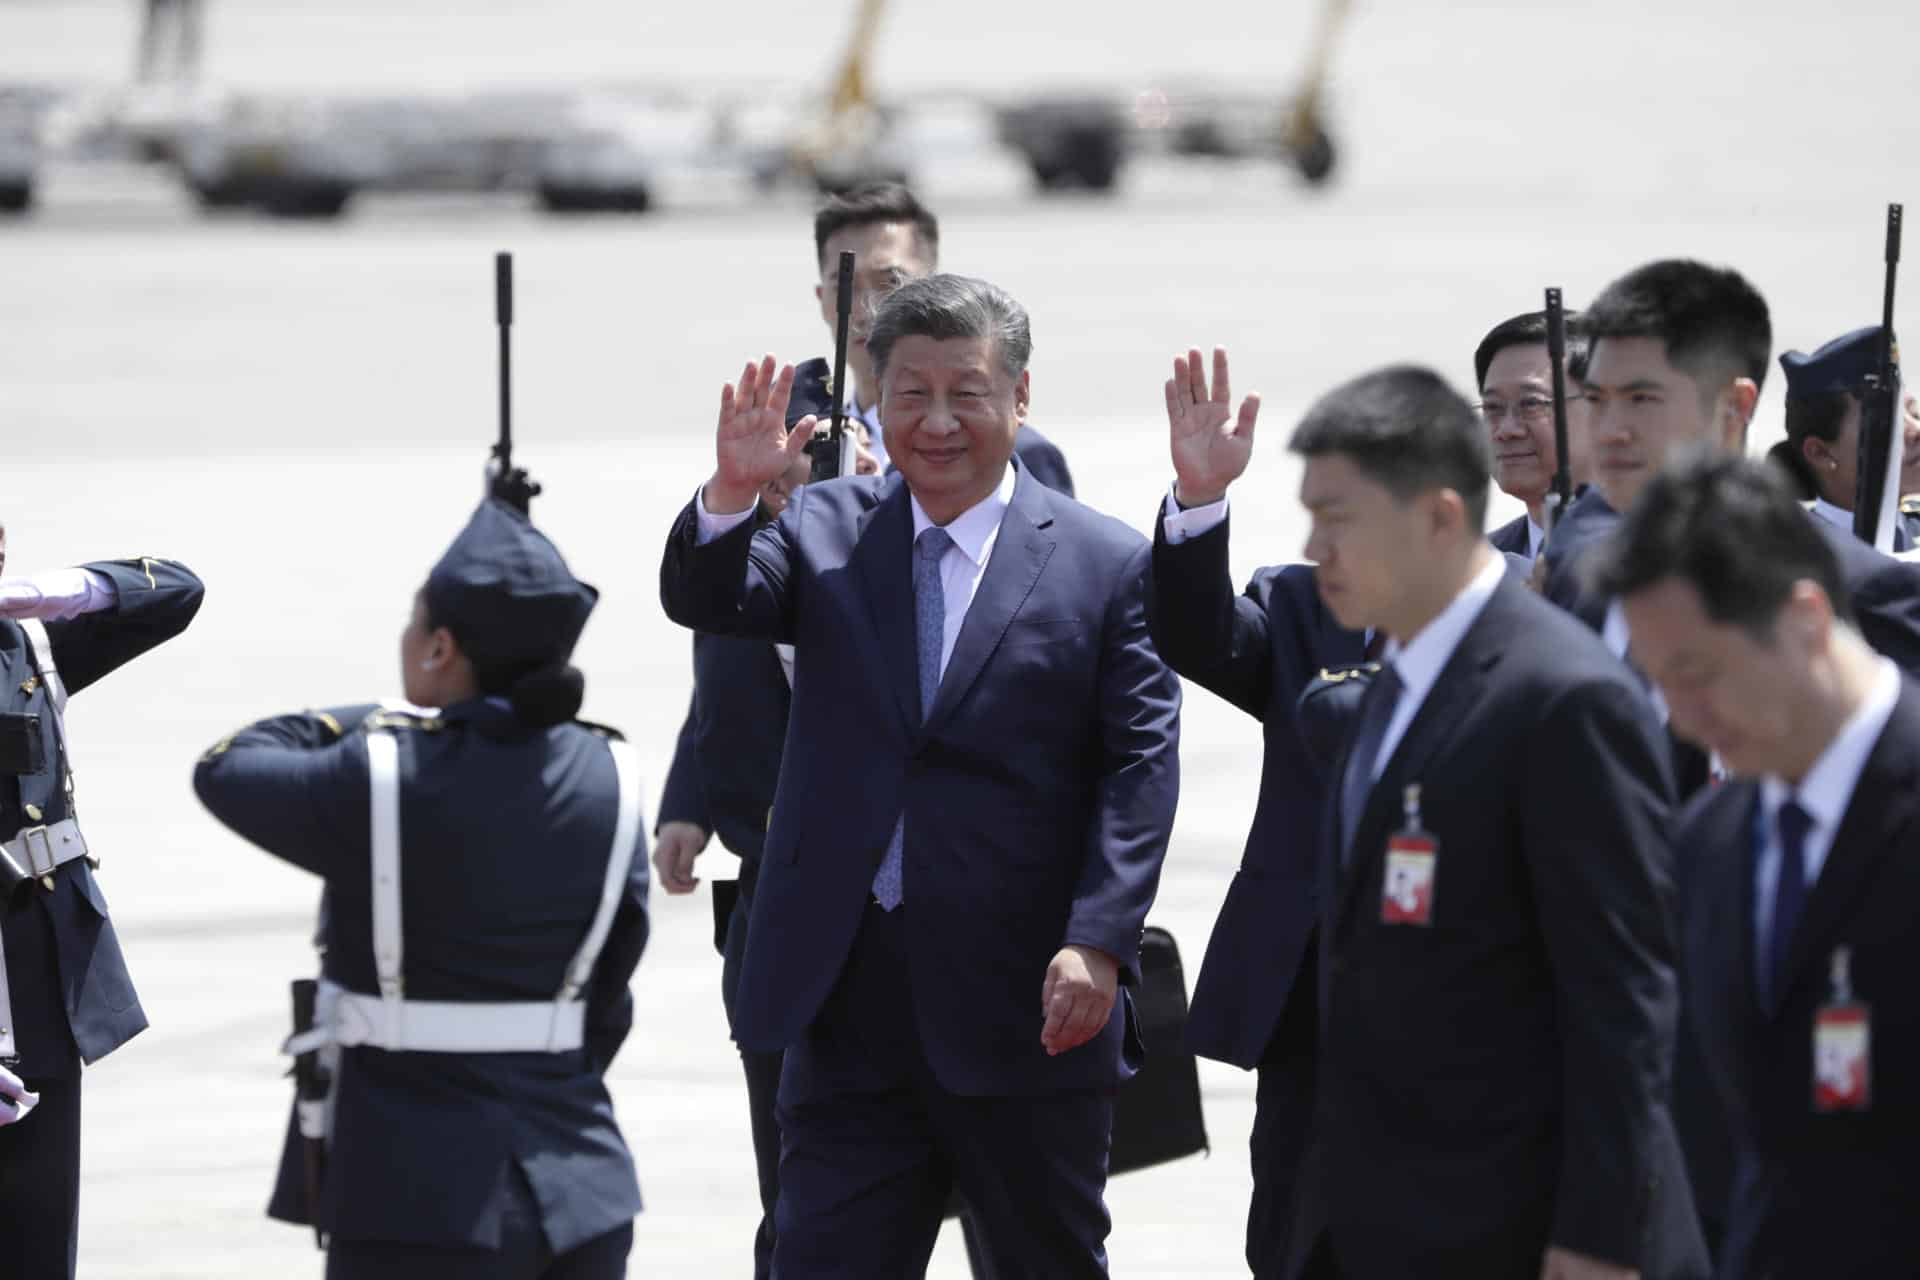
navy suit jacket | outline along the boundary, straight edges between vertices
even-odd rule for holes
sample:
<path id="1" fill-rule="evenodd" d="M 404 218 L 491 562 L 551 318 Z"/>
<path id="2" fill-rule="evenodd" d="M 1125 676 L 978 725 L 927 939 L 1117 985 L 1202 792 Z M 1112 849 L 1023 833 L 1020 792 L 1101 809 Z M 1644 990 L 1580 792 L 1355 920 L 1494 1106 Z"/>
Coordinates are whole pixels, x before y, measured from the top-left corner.
<path id="1" fill-rule="evenodd" d="M 792 696 L 781 664 L 770 642 L 755 639 L 701 633 L 693 636 L 694 691 L 663 794 L 660 821 L 689 821 L 710 832 L 742 861 L 737 882 L 713 881 L 713 893 L 738 895 L 716 924 L 723 957 L 722 992 L 727 1009 L 733 1008 L 765 837 L 776 794 Z"/>
<path id="2" fill-rule="evenodd" d="M 1490 532 L 1487 537 L 1495 549 L 1507 554 L 1530 558 L 1530 532 L 1529 517 L 1524 514 Z"/>
<path id="3" fill-rule="evenodd" d="M 1322 824 L 1321 1033 L 1313 1148 L 1302 1171 L 1296 1252 L 1329 1232 L 1346 1275 L 1535 1276 L 1548 1243 L 1641 1269 L 1648 1278 L 1704 1276 L 1707 1265 L 1666 1100 L 1677 1010 L 1669 823 L 1672 786 L 1664 742 L 1641 690 L 1592 634 L 1509 578 L 1501 582 L 1439 676 L 1371 790 L 1344 869 L 1333 792 Z M 1440 844 L 1430 928 L 1380 921 L 1388 837 L 1403 826 L 1403 790 L 1421 784 L 1422 825 Z"/>
<path id="4" fill-rule="evenodd" d="M 1890 722 L 1869 756 L 1818 880 L 1810 887 L 1793 940 L 1778 1010 L 1762 1010 L 1755 991 L 1754 884 L 1758 783 L 1735 781 L 1701 794 L 1683 817 L 1675 843 L 1690 850 L 1683 972 L 1695 1031 L 1739 1151 L 1721 1273 L 1730 1280 L 1767 1277 L 1920 1275 L 1920 1239 L 1912 1228 L 1920 1207 L 1920 940 L 1913 927 L 1913 906 L 1920 888 L 1920 689 L 1906 683 Z M 1814 1010 L 1829 998 L 1829 958 L 1840 944 L 1850 947 L 1853 994 L 1871 1007 L 1871 1110 L 1820 1115 L 1811 1108 Z"/>
<path id="5" fill-rule="evenodd" d="M 311 1221 L 343 1239 L 496 1247 L 513 1164 L 524 1172 L 541 1207 L 544 1233 L 556 1253 L 628 1223 L 640 1207 L 637 1180 L 601 1076 L 632 1025 L 631 977 L 647 938 L 645 847 L 636 850 L 627 884 L 589 986 L 585 1048 L 567 1053 L 418 1054 L 360 1046 L 343 1049 L 326 1183 L 318 1206 L 308 1205 L 298 1179 L 299 1147 L 292 1130 L 270 1214 L 291 1221 Z M 617 816 L 615 767 L 600 733 L 575 723 L 528 731 L 495 703 L 476 698 L 430 718 L 374 713 L 400 736 L 404 980 L 410 998 L 458 1001 L 551 1001 L 598 907 Z M 324 973 L 349 991 L 376 994 L 369 877 L 369 777 L 364 726 L 376 708 L 358 707 L 263 720 L 215 746 L 194 770 L 195 792 L 219 820 L 263 849 L 325 879 L 330 905 Z"/>
<path id="6" fill-rule="evenodd" d="M 29 883 L 0 908 L 20 1075 L 30 1078 L 59 1075 L 100 1059 L 149 1025 L 129 976 L 98 879 L 84 859 L 60 867 L 51 893 Z M 116 668 L 185 630 L 200 607 L 204 589 L 199 579 L 181 564 L 155 559 L 89 563 L 85 568 L 112 580 L 119 600 L 114 608 L 47 625 L 55 663 L 70 694 L 81 691 Z M 40 717 L 48 767 L 36 776 L 0 775 L 0 826 L 8 837 L 25 826 L 56 823 L 67 818 L 66 763 L 58 753 L 46 691 L 36 682 L 27 637 L 13 621 L 0 619 L 0 710 Z M 26 816 L 28 804 L 42 813 L 37 820 Z"/>
<path id="7" fill-rule="evenodd" d="M 1295 983 L 1317 917 L 1318 832 L 1330 761 L 1316 759 L 1299 732 L 1298 698 L 1322 669 L 1356 663 L 1364 658 L 1364 633 L 1342 628 L 1319 600 L 1313 565 L 1263 567 L 1236 598 L 1228 566 L 1229 526 L 1225 523 L 1196 538 L 1170 545 L 1159 526 L 1154 549 L 1151 621 L 1155 644 L 1171 668 L 1262 721 L 1265 746 L 1258 803 L 1241 862 L 1222 905 L 1196 982 L 1187 1029 L 1188 1042 L 1197 1054 L 1250 1069 L 1264 1057 Z"/>
<path id="8" fill-rule="evenodd" d="M 909 491 L 903 477 L 853 477 L 807 486 L 779 520 L 756 531 L 749 523 L 701 546 L 691 502 L 670 531 L 660 576 L 666 613 L 686 627 L 792 642 L 798 651 L 789 732 L 732 1025 L 743 1048 L 771 1052 L 799 1041 L 832 991 L 871 897 L 871 880 L 904 813 L 903 869 L 915 1013 L 927 1060 L 943 1087 L 959 1094 L 1012 1096 L 1118 1084 L 1130 1071 L 1131 998 L 1088 1045 L 1050 1059 L 1040 1045 L 1039 995 L 1050 960 L 1066 944 L 1092 945 L 1134 971 L 1144 920 L 1156 890 L 1178 793 L 1178 682 L 1153 650 L 1144 617 L 1148 547 L 1137 533 L 1039 484 L 1015 464 L 1020 474 L 930 714 L 919 711 Z"/>

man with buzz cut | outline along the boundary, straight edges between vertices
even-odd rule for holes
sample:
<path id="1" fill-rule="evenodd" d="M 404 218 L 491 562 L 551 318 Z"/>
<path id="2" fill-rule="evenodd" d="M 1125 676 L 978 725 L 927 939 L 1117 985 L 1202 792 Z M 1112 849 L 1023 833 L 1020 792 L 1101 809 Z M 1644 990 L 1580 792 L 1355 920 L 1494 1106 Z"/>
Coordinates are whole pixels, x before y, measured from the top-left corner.
<path id="1" fill-rule="evenodd" d="M 1691 1022 L 1731 1129 L 1737 1161 L 1719 1274 L 1729 1280 L 1777 1277 L 1920 1275 L 1920 1239 L 1912 1228 L 1920 1202 L 1920 991 L 1912 981 L 1920 960 L 1911 904 L 1920 896 L 1920 864 L 1911 856 L 1920 809 L 1920 692 L 1865 642 L 1848 617 L 1844 580 L 1830 543 L 1804 515 L 1782 476 L 1761 462 L 1705 456 L 1667 470 L 1648 485 L 1597 566 L 1603 588 L 1622 601 L 1643 669 L 1663 690 L 1677 731 L 1718 752 L 1737 776 L 1699 796 L 1680 821 L 1674 842 L 1690 855 L 1682 953 Z"/>
<path id="2" fill-rule="evenodd" d="M 1428 370 L 1397 365 L 1336 388 L 1310 409 L 1289 443 L 1305 463 L 1300 495 L 1313 524 L 1305 549 L 1322 599 L 1341 627 L 1384 635 L 1387 647 L 1331 773 L 1312 898 L 1317 902 L 1318 1062 L 1307 1143 L 1294 1194 L 1287 1280 L 1461 1276 L 1559 1280 L 1703 1277 L 1708 1270 L 1666 1101 L 1676 1002 L 1671 923 L 1670 781 L 1665 744 L 1639 686 L 1590 633 L 1514 580 L 1483 534 L 1490 479 L 1488 434 L 1473 407 Z M 1226 416 L 1196 368 L 1167 385 L 1177 479 L 1172 497 L 1186 537 L 1202 537 L 1226 518 L 1226 492 L 1248 464 L 1258 401 Z M 1245 628 L 1218 632 L 1231 645 Z"/>

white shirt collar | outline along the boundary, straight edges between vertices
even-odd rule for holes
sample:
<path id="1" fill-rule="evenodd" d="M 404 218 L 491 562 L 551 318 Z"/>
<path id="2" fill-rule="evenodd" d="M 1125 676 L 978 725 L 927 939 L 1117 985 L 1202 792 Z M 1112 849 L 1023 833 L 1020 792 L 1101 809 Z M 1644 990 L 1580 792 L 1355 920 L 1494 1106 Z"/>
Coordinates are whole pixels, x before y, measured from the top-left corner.
<path id="1" fill-rule="evenodd" d="M 1837 829 L 1870 753 L 1889 722 L 1900 694 L 1900 679 L 1895 663 L 1884 657 L 1877 657 L 1875 678 L 1865 698 L 1824 749 L 1797 788 L 1774 775 L 1764 775 L 1761 781 L 1763 802 L 1769 819 L 1787 799 L 1797 800 L 1819 828 L 1829 833 Z"/>
<path id="2" fill-rule="evenodd" d="M 1851 535 L 1853 531 L 1853 513 L 1844 510 L 1824 498 L 1815 498 L 1809 511 L 1815 516 Z"/>
<path id="3" fill-rule="evenodd" d="M 943 526 L 958 548 L 977 566 L 983 564 L 1005 512 L 1011 501 L 1017 477 L 1014 466 L 1009 461 L 997 490 Z M 914 540 L 927 529 L 935 526 L 917 499 L 910 494 Z"/>
<path id="4" fill-rule="evenodd" d="M 1383 655 L 1401 682 L 1403 703 L 1421 703 L 1507 573 L 1506 557 L 1490 551 L 1487 563 L 1455 598 L 1404 647 L 1391 638 Z"/>
<path id="5" fill-rule="evenodd" d="M 1529 559 L 1536 559 L 1546 538 L 1546 530 L 1539 524 L 1535 522 L 1530 513 L 1526 516 L 1528 535 L 1528 546 L 1527 555 Z"/>

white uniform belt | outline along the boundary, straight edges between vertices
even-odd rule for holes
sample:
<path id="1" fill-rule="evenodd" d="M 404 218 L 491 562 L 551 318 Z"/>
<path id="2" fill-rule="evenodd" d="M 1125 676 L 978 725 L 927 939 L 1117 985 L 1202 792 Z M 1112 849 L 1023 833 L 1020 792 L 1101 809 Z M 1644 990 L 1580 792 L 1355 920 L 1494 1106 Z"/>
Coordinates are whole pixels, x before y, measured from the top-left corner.
<path id="1" fill-rule="evenodd" d="M 3 845 L 5 854 L 22 871 L 34 878 L 50 875 L 57 867 L 89 855 L 88 847 L 76 821 L 69 818 L 50 825 L 25 828 Z"/>
<path id="2" fill-rule="evenodd" d="M 568 1052 L 583 1047 L 585 1004 L 580 1000 L 489 1002 L 395 1000 L 347 991 L 334 983 L 322 981 L 316 1002 L 316 1026 L 290 1040 L 285 1051 L 298 1054 L 328 1043 L 346 1047 L 365 1045 L 391 1051 L 457 1053 Z"/>

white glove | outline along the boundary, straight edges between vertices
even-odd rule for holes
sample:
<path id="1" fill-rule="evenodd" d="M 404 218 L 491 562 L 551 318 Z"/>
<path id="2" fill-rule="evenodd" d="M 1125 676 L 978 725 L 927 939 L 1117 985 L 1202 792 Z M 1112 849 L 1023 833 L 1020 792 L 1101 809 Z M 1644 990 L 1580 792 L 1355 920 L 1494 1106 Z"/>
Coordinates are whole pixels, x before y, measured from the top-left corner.
<path id="1" fill-rule="evenodd" d="M 23 1081 L 4 1066 L 0 1066 L 0 1096 L 13 1100 L 11 1107 L 5 1102 L 0 1102 L 0 1128 L 24 1119 L 39 1102 L 39 1096 L 26 1090 Z"/>
<path id="2" fill-rule="evenodd" d="M 0 579 L 0 616 L 16 619 L 31 618 L 47 621 L 61 620 L 111 607 L 117 600 L 117 593 L 111 581 L 102 575 L 80 568 L 59 569 L 35 576 Z"/>

